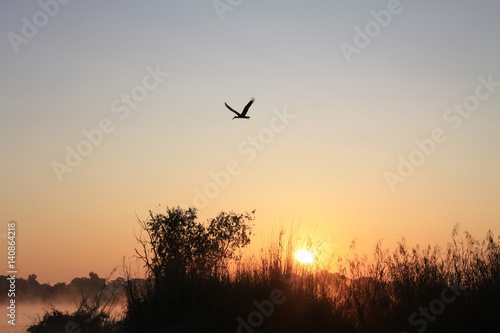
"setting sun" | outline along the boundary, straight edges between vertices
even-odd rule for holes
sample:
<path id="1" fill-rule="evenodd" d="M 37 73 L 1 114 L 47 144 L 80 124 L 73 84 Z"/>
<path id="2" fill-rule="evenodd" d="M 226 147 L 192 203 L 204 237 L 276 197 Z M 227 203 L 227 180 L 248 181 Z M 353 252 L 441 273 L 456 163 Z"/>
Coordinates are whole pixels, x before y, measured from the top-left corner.
<path id="1" fill-rule="evenodd" d="M 88 332 L 107 333 L 167 332 L 171 333 L 342 332 L 500 332 L 500 274 L 500 0 L 492 1 L 319 1 L 253 1 L 231 0 L 183 1 L 138 1 L 0 0 L 0 156 L 6 156 L 0 165 L 0 333 Z"/>
<path id="2" fill-rule="evenodd" d="M 312 252 L 305 250 L 300 250 L 295 253 L 295 257 L 298 262 L 305 264 L 309 264 L 313 263 L 314 259 L 314 255 Z"/>

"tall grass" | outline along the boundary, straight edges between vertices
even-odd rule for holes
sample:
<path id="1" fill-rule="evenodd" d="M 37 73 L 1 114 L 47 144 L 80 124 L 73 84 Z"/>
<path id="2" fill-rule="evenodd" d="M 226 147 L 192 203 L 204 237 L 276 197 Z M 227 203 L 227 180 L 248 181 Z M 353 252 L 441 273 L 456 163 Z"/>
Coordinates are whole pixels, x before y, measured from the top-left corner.
<path id="1" fill-rule="evenodd" d="M 331 257 L 331 262 L 337 262 L 336 272 L 332 273 L 319 266 L 298 264 L 292 256 L 297 248 L 293 235 L 280 232 L 272 243 L 255 258 L 248 260 L 232 260 L 232 270 L 215 270 L 218 274 L 208 275 L 165 276 L 165 280 L 157 281 L 152 276 L 146 280 L 128 280 L 126 312 L 123 319 L 111 329 L 115 332 L 289 332 L 498 332 L 500 325 L 500 238 L 495 239 L 490 231 L 485 238 L 478 240 L 467 232 L 460 233 L 458 226 L 452 231 L 452 240 L 444 250 L 438 246 L 408 247 L 404 238 L 393 250 L 383 249 L 379 242 L 370 257 L 359 257 L 352 253 L 342 257 Z M 241 321 L 249 322 L 253 313 L 260 311 L 255 304 L 263 304 L 279 292 L 284 301 L 273 305 L 272 314 L 262 316 L 262 322 L 253 327 L 242 328 Z M 433 307 L 435 311 L 426 317 L 420 312 Z"/>
<path id="2" fill-rule="evenodd" d="M 500 244 L 489 231 L 483 240 L 477 240 L 469 233 L 465 231 L 461 237 L 457 225 L 452 232 L 452 240 L 444 252 L 439 246 L 422 248 L 418 245 L 410 249 L 403 239 L 393 251 L 382 250 L 381 245 L 377 244 L 372 259 L 349 258 L 341 269 L 350 279 L 335 296 L 341 301 L 338 311 L 343 311 L 343 317 L 353 323 L 359 332 L 394 331 L 412 328 L 415 332 L 417 325 L 411 325 L 409 318 L 414 312 L 419 312 L 421 307 L 428 307 L 431 302 L 442 297 L 443 290 L 450 287 L 459 288 L 460 294 L 451 304 L 447 304 L 444 311 L 426 326 L 426 331 L 431 332 L 453 331 L 458 332 L 498 332 L 500 322 L 496 313 L 500 313 Z"/>

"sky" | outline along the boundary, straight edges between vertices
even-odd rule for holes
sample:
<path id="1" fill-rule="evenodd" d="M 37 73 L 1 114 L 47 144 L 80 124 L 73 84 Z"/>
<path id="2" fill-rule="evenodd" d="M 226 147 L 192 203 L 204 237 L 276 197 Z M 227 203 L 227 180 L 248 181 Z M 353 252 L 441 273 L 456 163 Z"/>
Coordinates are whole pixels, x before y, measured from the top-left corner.
<path id="1" fill-rule="evenodd" d="M 278 1 L 250 0 L 190 1 L 0 0 L 0 239 L 2 251 L 6 253 L 7 223 L 16 221 L 17 268 L 21 277 L 36 273 L 40 282 L 68 282 L 93 270 L 103 277 L 134 255 L 139 219 L 146 219 L 150 210 L 162 214 L 166 206 L 197 207 L 201 221 L 224 211 L 256 211 L 254 245 L 263 247 L 282 225 L 295 227 L 296 237 L 327 245 L 332 252 L 343 255 L 354 238 L 360 253 L 370 253 L 378 240 L 391 249 L 404 236 L 412 244 L 446 244 L 456 223 L 480 239 L 490 229 L 498 236 L 500 224 L 500 130 L 500 42 L 500 3 L 495 1 L 395 1 Z M 235 119 L 224 103 L 240 111 L 253 96 L 250 119 Z M 0 274 L 7 269 L 6 259 L 1 259 Z"/>

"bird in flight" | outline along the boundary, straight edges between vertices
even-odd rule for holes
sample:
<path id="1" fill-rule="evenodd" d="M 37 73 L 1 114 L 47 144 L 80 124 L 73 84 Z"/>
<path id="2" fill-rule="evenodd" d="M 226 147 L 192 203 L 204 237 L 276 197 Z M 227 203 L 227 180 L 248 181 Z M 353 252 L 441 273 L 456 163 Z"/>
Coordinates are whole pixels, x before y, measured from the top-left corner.
<path id="1" fill-rule="evenodd" d="M 252 98 L 246 105 L 241 113 L 238 112 L 233 109 L 226 103 L 225 104 L 228 109 L 236 114 L 232 119 L 238 118 L 249 119 L 250 117 L 246 115 L 250 107 L 254 101 L 254 98 Z"/>

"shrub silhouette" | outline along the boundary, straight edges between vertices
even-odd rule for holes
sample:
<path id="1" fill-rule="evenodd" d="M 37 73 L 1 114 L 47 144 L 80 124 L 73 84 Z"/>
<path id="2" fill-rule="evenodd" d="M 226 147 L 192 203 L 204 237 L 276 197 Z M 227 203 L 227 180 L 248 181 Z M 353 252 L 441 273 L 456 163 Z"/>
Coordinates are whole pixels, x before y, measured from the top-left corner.
<path id="1" fill-rule="evenodd" d="M 147 234 L 147 239 L 139 238 L 138 240 L 142 246 L 142 253 L 135 251 L 149 269 L 156 282 L 160 282 L 164 279 L 173 276 L 180 279 L 191 277 L 220 277 L 225 274 L 228 260 L 235 259 L 236 251 L 250 244 L 251 227 L 249 223 L 254 219 L 254 212 L 250 213 L 240 214 L 222 212 L 214 218 L 209 220 L 207 226 L 197 221 L 197 212 L 195 208 L 184 209 L 178 207 L 174 208 L 167 208 L 166 214 L 154 214 L 150 212 L 150 218 L 146 221 L 139 221 L 140 225 Z"/>
<path id="2" fill-rule="evenodd" d="M 332 258 L 338 265 L 338 273 L 332 273 L 314 265 L 306 268 L 293 261 L 293 254 L 296 249 L 291 233 L 286 240 L 282 231 L 268 249 L 263 249 L 259 259 L 241 260 L 240 250 L 249 244 L 254 214 L 221 213 L 204 223 L 198 222 L 196 209 L 167 208 L 166 214 L 151 214 L 146 221 L 139 221 L 143 232 L 138 238 L 141 249 L 135 251 L 148 269 L 147 279 L 131 279 L 129 273 L 126 285 L 126 310 L 121 321 L 111 320 L 100 304 L 87 301 L 83 313 L 91 314 L 86 317 L 55 311 L 49 312 L 38 324 L 31 327 L 29 332 L 40 333 L 60 330 L 70 320 L 78 320 L 83 332 L 137 333 L 173 332 L 178 333 L 203 332 L 238 332 L 334 332 L 355 333 L 388 332 L 497 332 L 500 324 L 500 243 L 490 231 L 483 240 L 477 240 L 466 232 L 462 238 L 457 225 L 452 233 L 452 241 L 444 251 L 438 246 L 408 247 L 404 239 L 391 251 L 378 243 L 371 258 L 357 256 L 354 249 L 345 256 Z M 274 306 L 272 314 L 263 316 L 259 325 L 250 329 L 238 325 L 256 311 L 256 304 L 268 304 L 272 290 L 281 290 L 285 302 Z M 450 302 L 442 303 L 443 309 L 436 308 L 443 291 L 453 288 L 461 292 Z M 422 308 L 430 308 L 434 314 L 426 321 L 418 314 L 419 322 L 409 320 L 411 316 L 420 312 Z M 86 318 L 97 318 L 89 323 L 80 322 Z"/>
<path id="3" fill-rule="evenodd" d="M 143 249 L 135 251 L 139 258 L 143 260 L 149 274 L 147 282 L 141 285 L 129 284 L 127 288 L 128 307 L 124 326 L 131 332 L 142 331 L 164 331 L 167 327 L 174 331 L 190 331 L 222 328 L 221 322 L 217 322 L 222 311 L 231 311 L 226 308 L 227 300 L 222 300 L 223 295 L 230 295 L 230 288 L 228 265 L 230 260 L 239 260 L 239 251 L 250 243 L 251 223 L 254 219 L 254 212 L 242 214 L 222 212 L 204 224 L 197 221 L 197 212 L 195 208 L 184 209 L 177 207 L 167 209 L 165 214 L 156 214 L 150 213 L 148 221 L 138 221 L 146 235 L 137 237 Z"/>
<path id="4" fill-rule="evenodd" d="M 32 325 L 28 327 L 27 332 L 32 333 L 74 332 L 108 333 L 118 332 L 119 328 L 119 321 L 114 318 L 110 315 L 113 304 L 112 300 L 102 300 L 102 292 L 92 297 L 82 296 L 77 304 L 77 309 L 72 313 L 60 311 L 54 308 L 45 312 L 44 316 L 40 318 Z"/>

